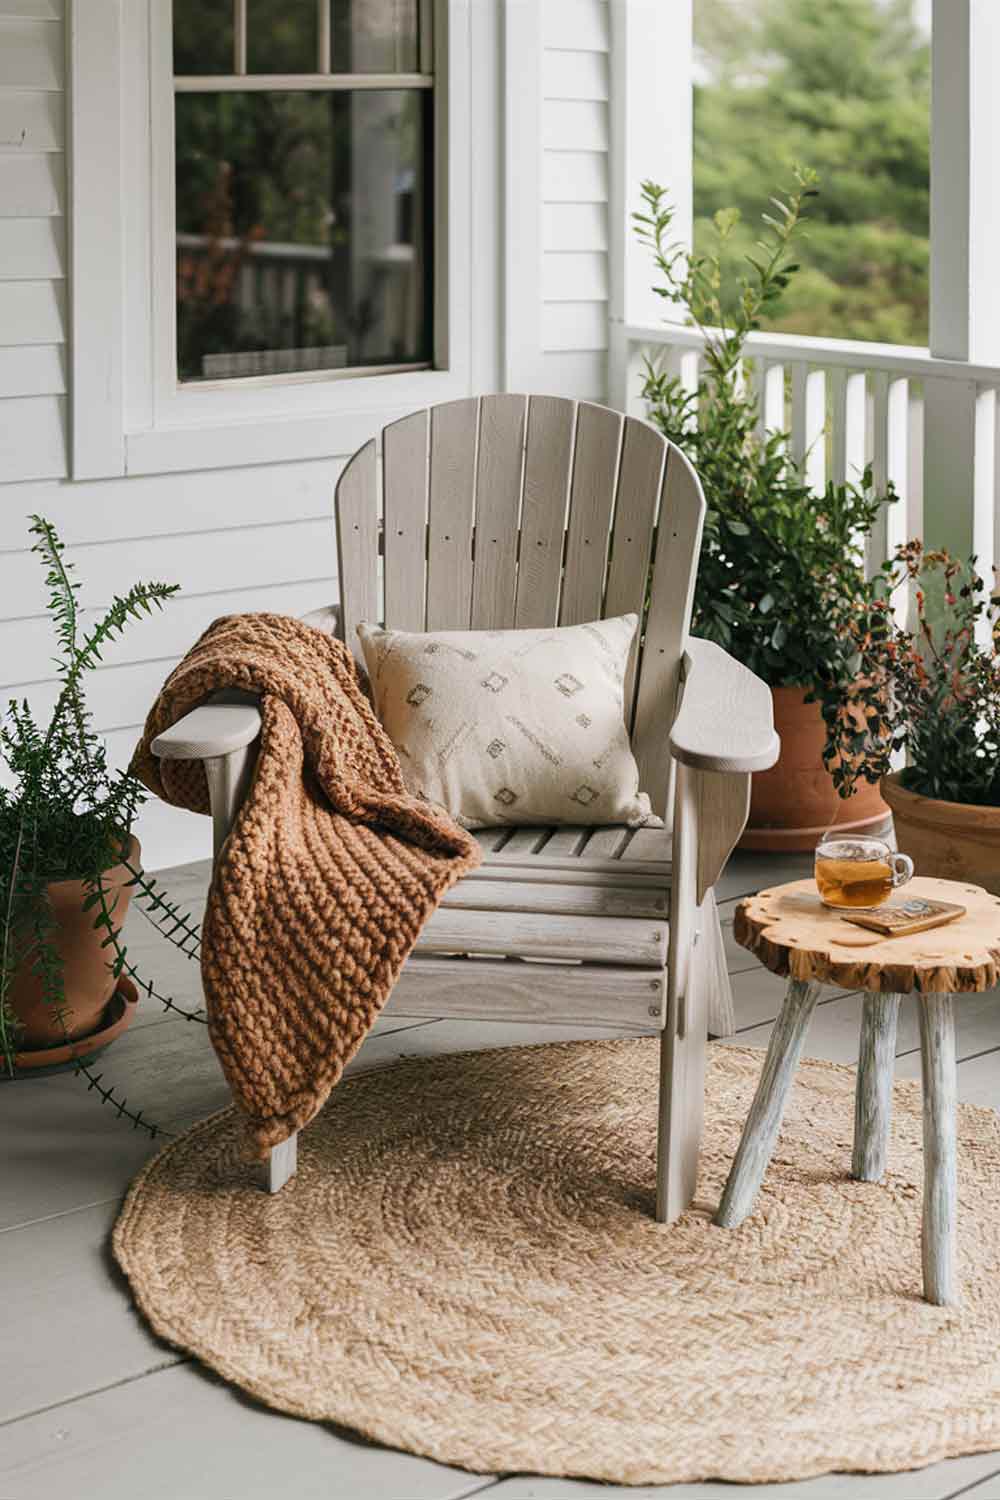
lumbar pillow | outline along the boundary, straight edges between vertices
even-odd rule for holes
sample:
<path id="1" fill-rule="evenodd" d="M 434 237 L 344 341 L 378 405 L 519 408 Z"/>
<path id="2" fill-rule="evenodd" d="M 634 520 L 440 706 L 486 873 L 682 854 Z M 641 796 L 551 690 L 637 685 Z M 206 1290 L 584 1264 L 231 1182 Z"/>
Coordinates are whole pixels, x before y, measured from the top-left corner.
<path id="1" fill-rule="evenodd" d="M 358 629 L 378 717 L 397 750 L 409 791 L 445 807 L 466 829 L 503 824 L 625 824 L 635 827 L 654 820 L 648 797 L 638 789 L 638 771 L 624 722 L 623 683 L 637 616 L 633 614 L 588 624 L 550 629 L 408 633 L 361 622 Z"/>

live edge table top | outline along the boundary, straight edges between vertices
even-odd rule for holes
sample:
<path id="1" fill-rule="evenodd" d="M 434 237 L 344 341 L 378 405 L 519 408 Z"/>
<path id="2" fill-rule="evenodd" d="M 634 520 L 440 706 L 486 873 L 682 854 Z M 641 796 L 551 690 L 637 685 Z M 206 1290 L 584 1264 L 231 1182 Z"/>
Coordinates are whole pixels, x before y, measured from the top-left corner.
<path id="1" fill-rule="evenodd" d="M 801 880 L 762 891 L 739 902 L 734 919 L 734 938 L 774 974 L 871 992 L 918 993 L 967 993 L 984 991 L 1000 983 L 1000 898 L 967 883 L 917 876 L 900 890 L 900 895 L 961 904 L 967 908 L 966 914 L 952 923 L 911 935 L 889 937 L 860 928 L 821 904 L 814 880 Z"/>

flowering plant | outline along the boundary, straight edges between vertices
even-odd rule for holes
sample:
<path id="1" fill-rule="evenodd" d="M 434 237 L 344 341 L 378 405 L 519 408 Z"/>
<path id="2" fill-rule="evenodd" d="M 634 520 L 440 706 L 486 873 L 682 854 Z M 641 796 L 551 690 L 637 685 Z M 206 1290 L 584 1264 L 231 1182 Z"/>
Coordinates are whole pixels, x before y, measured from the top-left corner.
<path id="1" fill-rule="evenodd" d="M 936 799 L 985 806 L 1000 806 L 1000 595 L 989 596 L 973 562 L 966 565 L 945 551 L 929 551 L 917 539 L 901 546 L 882 570 L 886 588 L 850 626 L 856 649 L 857 689 L 850 707 L 823 701 L 828 737 L 824 758 L 842 795 L 847 795 L 859 777 L 873 783 L 892 770 L 893 754 L 905 750 L 908 763 L 901 776 L 906 789 Z M 913 628 L 899 625 L 895 600 L 912 598 Z"/>

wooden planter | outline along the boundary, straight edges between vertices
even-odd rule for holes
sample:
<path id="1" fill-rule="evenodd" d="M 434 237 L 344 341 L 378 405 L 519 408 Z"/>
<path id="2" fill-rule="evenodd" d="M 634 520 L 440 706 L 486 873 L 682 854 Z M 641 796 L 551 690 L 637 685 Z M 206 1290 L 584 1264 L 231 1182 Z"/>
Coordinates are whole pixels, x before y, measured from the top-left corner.
<path id="1" fill-rule="evenodd" d="M 47 890 L 56 923 L 50 938 L 62 958 L 67 1013 L 64 1028 L 43 998 L 41 980 L 24 961 L 14 975 L 8 1001 L 24 1028 L 18 1046 L 28 1052 L 86 1038 L 102 1027 L 109 1002 L 118 986 L 109 966 L 109 950 L 101 947 L 107 932 L 94 928 L 95 909 L 83 910 L 88 887 L 81 881 L 67 880 L 48 884 Z M 130 873 L 124 862 L 105 872 L 104 885 L 116 927 L 123 925 L 131 898 Z M 138 842 L 132 837 L 126 859 L 136 869 L 140 855 Z M 126 1005 L 125 1012 L 131 1018 L 134 1007 Z"/>
<path id="2" fill-rule="evenodd" d="M 902 784 L 899 772 L 882 780 L 881 791 L 893 815 L 898 849 L 912 857 L 918 875 L 963 881 L 981 886 L 994 895 L 1000 895 L 1000 808 L 933 799 L 908 790 Z"/>
<path id="3" fill-rule="evenodd" d="M 749 824 L 738 846 L 751 851 L 810 851 L 824 834 L 832 830 L 839 834 L 876 830 L 888 820 L 889 811 L 877 785 L 860 781 L 849 799 L 840 798 L 821 758 L 826 736 L 819 702 L 805 703 L 802 688 L 780 687 L 773 689 L 775 728 L 781 740 L 781 756 L 773 769 L 753 775 Z"/>

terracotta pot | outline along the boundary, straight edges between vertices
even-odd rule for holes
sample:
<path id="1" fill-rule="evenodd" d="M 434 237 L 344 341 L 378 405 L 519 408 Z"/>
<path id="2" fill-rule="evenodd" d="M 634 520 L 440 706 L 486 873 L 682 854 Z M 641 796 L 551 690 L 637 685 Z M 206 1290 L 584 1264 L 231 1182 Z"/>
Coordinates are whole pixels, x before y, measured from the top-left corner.
<path id="1" fill-rule="evenodd" d="M 821 758 L 826 736 L 819 702 L 806 703 L 804 689 L 792 687 L 772 688 L 775 728 L 781 740 L 780 760 L 770 770 L 753 775 L 749 821 L 739 848 L 764 851 L 808 851 L 829 829 L 841 833 L 874 831 L 888 820 L 889 812 L 877 785 L 860 781 L 849 799 L 840 798 Z"/>
<path id="2" fill-rule="evenodd" d="M 109 966 L 108 951 L 101 946 L 107 931 L 94 928 L 95 908 L 85 911 L 82 907 L 88 891 L 83 881 L 69 880 L 50 883 L 47 890 L 56 922 L 50 938 L 62 959 L 67 1012 L 64 1028 L 43 998 L 41 981 L 25 961 L 15 973 L 8 1000 L 24 1029 L 19 1038 L 19 1046 L 27 1051 L 85 1037 L 101 1025 L 107 1006 L 118 986 Z M 118 928 L 123 924 L 131 898 L 130 873 L 124 862 L 105 871 L 104 882 L 109 907 Z M 126 858 L 137 869 L 140 853 L 138 842 L 132 837 Z"/>
<path id="3" fill-rule="evenodd" d="M 20 1050 L 15 1055 L 16 1074 L 37 1077 L 74 1069 L 78 1059 L 95 1059 L 119 1036 L 129 1027 L 137 1011 L 138 991 L 134 983 L 123 974 L 119 976 L 116 989 L 95 1029 L 84 1037 L 57 1045 Z"/>
<path id="4" fill-rule="evenodd" d="M 1000 808 L 933 799 L 908 790 L 902 784 L 899 772 L 882 779 L 881 790 L 893 814 L 898 849 L 913 858 L 916 874 L 967 882 L 980 886 L 995 895 L 1000 895 Z"/>

